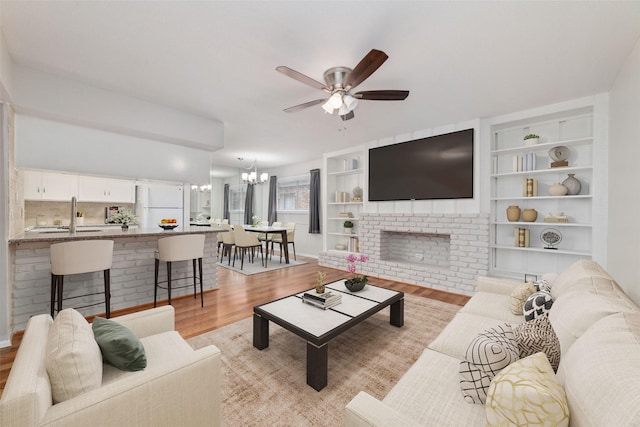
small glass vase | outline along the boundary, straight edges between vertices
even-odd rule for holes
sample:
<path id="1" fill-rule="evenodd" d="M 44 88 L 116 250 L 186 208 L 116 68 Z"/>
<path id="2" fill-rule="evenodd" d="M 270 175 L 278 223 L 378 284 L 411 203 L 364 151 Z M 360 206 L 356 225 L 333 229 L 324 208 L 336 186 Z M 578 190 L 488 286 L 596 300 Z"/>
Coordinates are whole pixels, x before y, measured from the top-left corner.
<path id="1" fill-rule="evenodd" d="M 128 231 L 129 229 L 129 225 L 127 224 L 122 224 L 121 227 L 122 231 Z"/>

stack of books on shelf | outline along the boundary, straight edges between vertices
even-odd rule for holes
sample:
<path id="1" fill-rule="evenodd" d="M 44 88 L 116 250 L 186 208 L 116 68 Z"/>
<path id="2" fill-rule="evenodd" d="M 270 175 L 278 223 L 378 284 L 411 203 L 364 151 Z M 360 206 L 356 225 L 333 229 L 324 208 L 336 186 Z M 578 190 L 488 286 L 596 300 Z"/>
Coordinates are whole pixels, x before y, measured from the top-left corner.
<path id="1" fill-rule="evenodd" d="M 530 247 L 530 232 L 528 229 L 522 228 L 515 228 L 515 246 L 518 247 Z"/>
<path id="2" fill-rule="evenodd" d="M 535 152 L 528 152 L 530 153 L 525 153 L 521 155 L 513 155 L 513 172 L 531 171 L 535 171 L 537 166 L 537 160 Z"/>
<path id="3" fill-rule="evenodd" d="M 329 291 L 322 293 L 318 293 L 314 290 L 310 290 L 305 292 L 302 297 L 303 302 L 320 308 L 327 309 L 335 306 L 341 303 L 341 294 L 337 293 L 333 293 Z"/>

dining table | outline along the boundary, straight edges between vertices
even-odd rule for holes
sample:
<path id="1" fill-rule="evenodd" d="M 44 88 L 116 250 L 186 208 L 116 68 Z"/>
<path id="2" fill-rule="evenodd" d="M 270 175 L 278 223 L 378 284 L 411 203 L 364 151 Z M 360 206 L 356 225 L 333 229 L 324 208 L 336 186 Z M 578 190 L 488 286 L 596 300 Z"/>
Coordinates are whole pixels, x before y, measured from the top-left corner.
<path id="1" fill-rule="evenodd" d="M 265 225 L 245 225 L 244 227 L 245 231 L 249 232 L 260 233 L 264 233 L 267 237 L 265 240 L 265 252 L 266 254 L 264 264 L 265 262 L 265 269 L 267 266 L 267 262 L 269 250 L 268 246 L 270 241 L 268 238 L 268 234 L 280 234 L 282 239 L 282 245 L 285 258 L 285 263 L 289 265 L 289 256 L 287 234 L 288 229 L 284 227 L 276 227 Z"/>

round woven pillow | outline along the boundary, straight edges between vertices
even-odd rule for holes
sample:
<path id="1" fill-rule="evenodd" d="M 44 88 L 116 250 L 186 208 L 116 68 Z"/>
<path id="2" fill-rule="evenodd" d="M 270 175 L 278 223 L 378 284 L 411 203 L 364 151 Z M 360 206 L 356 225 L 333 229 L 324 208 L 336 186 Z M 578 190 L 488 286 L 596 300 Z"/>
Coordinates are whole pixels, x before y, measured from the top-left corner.
<path id="1" fill-rule="evenodd" d="M 522 283 L 515 287 L 510 295 L 509 303 L 511 312 L 516 315 L 523 315 L 523 310 L 524 304 L 527 298 L 536 291 L 536 286 L 532 283 Z"/>
<path id="2" fill-rule="evenodd" d="M 541 316 L 545 316 L 549 314 L 548 313 L 553 303 L 553 300 L 550 294 L 545 292 L 535 292 L 529 296 L 526 300 L 524 304 L 523 313 L 525 317 L 525 321 L 529 321 Z"/>

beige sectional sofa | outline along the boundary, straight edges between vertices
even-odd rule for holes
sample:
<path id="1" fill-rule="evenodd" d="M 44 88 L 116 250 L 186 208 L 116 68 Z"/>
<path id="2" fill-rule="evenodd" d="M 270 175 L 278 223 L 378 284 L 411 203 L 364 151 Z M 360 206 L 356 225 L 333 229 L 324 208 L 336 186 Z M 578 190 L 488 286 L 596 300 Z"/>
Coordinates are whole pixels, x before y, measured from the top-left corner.
<path id="1" fill-rule="evenodd" d="M 640 308 L 626 295 L 615 281 L 594 261 L 580 260 L 553 278 L 551 292 L 554 302 L 549 312 L 549 319 L 560 343 L 561 353 L 560 365 L 555 377 L 564 389 L 570 412 L 569 424 L 573 426 L 640 426 Z M 345 426 L 484 426 L 485 422 L 485 405 L 468 403 L 463 400 L 460 386 L 459 365 L 471 340 L 479 333 L 504 321 L 515 325 L 524 322 L 524 316 L 513 315 L 509 307 L 509 299 L 512 291 L 519 282 L 505 279 L 481 277 L 478 282 L 477 292 L 442 332 L 429 346 L 382 401 L 362 391 L 346 407 Z"/>
<path id="2" fill-rule="evenodd" d="M 54 320 L 48 315 L 33 316 L 29 321 L 0 401 L 0 423 L 2 427 L 69 426 L 218 426 L 221 422 L 221 352 L 214 346 L 208 346 L 196 351 L 174 330 L 174 310 L 170 305 L 110 319 L 129 328 L 142 343 L 146 354 L 146 369 L 136 372 L 122 371 L 110 365 L 103 365 L 101 386 L 53 405 L 52 387 L 46 367 L 47 339 Z"/>

